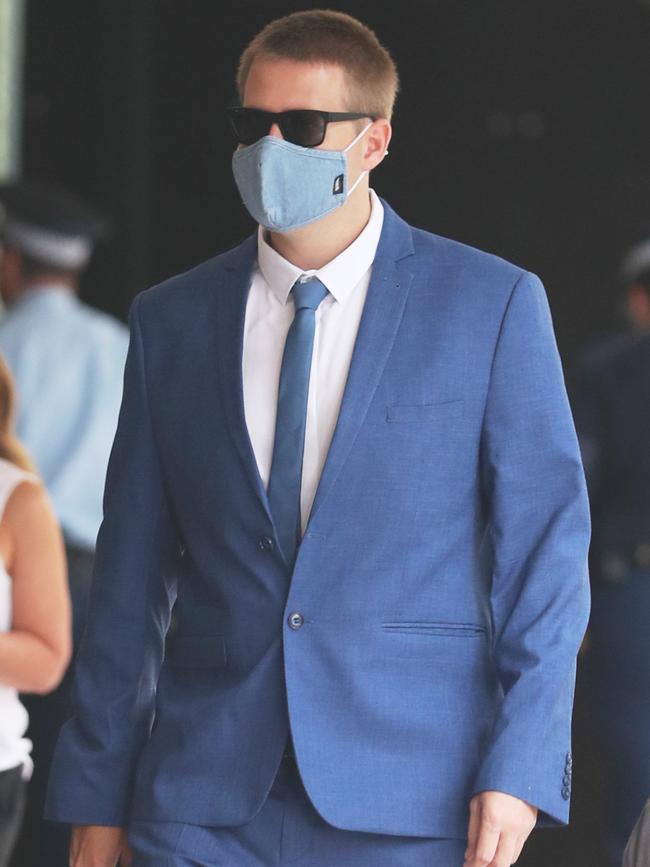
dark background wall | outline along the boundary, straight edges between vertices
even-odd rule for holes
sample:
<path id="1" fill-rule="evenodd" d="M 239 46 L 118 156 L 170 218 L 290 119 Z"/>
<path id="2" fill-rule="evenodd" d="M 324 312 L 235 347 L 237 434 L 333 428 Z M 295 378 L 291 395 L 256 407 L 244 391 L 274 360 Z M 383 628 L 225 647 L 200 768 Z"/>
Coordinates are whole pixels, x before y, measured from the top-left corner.
<path id="1" fill-rule="evenodd" d="M 616 327 L 615 269 L 623 248 L 650 230 L 650 3 L 627 0 L 354 0 L 326 5 L 355 14 L 372 26 L 394 55 L 403 78 L 389 157 L 373 177 L 373 185 L 409 222 L 493 251 L 539 273 L 547 287 L 566 368 L 588 341 Z M 24 144 L 24 172 L 54 177 L 91 197 L 112 216 L 116 227 L 112 240 L 98 251 L 83 287 L 85 299 L 123 318 L 136 291 L 233 245 L 254 228 L 238 200 L 230 169 L 231 144 L 221 109 L 235 99 L 234 68 L 245 42 L 268 20 L 293 10 L 322 4 L 271 0 L 115 0 L 106 4 L 80 0 L 31 0 L 28 9 Z M 598 867 L 602 862 L 602 816 L 606 806 L 604 775 L 586 706 L 579 699 L 577 711 L 576 774 L 573 829 L 539 834 L 520 864 Z"/>
<path id="2" fill-rule="evenodd" d="M 614 310 L 613 279 L 617 260 L 626 243 L 650 231 L 650 4 L 628 0 L 379 0 L 329 4 L 363 18 L 392 50 L 403 78 L 390 156 L 376 173 L 372 183 L 405 218 L 421 226 L 495 252 L 538 272 L 547 286 L 565 359 L 592 337 L 611 328 Z M 253 228 L 238 199 L 230 169 L 231 146 L 221 109 L 235 98 L 233 73 L 239 53 L 252 34 L 276 15 L 321 4 L 271 0 L 122 0 L 96 4 L 78 0 L 31 0 L 28 9 L 24 171 L 53 176 L 92 196 L 114 219 L 117 233 L 98 253 L 83 290 L 87 299 L 123 317 L 135 291 L 234 244 Z"/>

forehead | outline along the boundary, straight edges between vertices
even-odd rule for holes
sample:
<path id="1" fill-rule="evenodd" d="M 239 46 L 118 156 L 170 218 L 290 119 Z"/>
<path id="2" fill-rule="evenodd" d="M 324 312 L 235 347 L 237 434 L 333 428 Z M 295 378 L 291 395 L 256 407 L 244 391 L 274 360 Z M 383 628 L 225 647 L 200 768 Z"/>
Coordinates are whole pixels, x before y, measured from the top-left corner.
<path id="1" fill-rule="evenodd" d="M 296 61 L 285 59 L 256 58 L 252 64 L 247 78 L 243 103 L 244 105 L 272 111 L 279 111 L 297 108 L 309 108 L 330 111 L 341 111 L 347 109 L 347 90 L 344 71 L 339 65 Z"/>

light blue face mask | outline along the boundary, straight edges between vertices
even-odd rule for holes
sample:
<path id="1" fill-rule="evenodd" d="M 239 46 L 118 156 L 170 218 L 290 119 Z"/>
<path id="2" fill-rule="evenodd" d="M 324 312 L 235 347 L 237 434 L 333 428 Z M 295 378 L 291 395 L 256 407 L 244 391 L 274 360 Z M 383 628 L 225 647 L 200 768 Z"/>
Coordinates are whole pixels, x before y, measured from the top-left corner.
<path id="1" fill-rule="evenodd" d="M 299 228 L 320 219 L 329 213 L 342 206 L 367 172 L 363 171 L 349 189 L 347 152 L 359 141 L 373 123 L 369 123 L 343 151 L 302 147 L 275 136 L 267 135 L 251 145 L 234 151 L 232 162 L 233 174 L 244 204 L 253 218 L 264 227 L 273 231 L 284 232 Z"/>

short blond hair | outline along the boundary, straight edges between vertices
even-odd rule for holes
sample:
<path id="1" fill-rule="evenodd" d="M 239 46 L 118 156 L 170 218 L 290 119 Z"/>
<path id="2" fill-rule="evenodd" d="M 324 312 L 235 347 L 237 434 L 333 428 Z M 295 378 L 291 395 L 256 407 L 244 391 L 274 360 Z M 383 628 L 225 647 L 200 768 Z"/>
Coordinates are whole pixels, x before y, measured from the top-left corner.
<path id="1" fill-rule="evenodd" d="M 348 87 L 349 109 L 390 120 L 399 86 L 398 73 L 393 59 L 371 29 L 350 15 L 332 10 L 309 10 L 294 13 L 270 22 L 255 36 L 242 53 L 239 61 L 236 80 L 240 101 L 243 101 L 246 82 L 254 60 L 263 57 L 308 62 L 332 63 L 345 71 Z"/>

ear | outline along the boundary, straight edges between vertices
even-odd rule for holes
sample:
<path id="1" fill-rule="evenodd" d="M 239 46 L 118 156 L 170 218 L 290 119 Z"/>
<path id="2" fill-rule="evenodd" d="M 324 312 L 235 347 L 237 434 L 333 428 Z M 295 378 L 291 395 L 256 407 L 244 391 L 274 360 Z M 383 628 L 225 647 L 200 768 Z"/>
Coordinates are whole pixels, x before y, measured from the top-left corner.
<path id="1" fill-rule="evenodd" d="M 374 168 L 382 162 L 387 152 L 389 143 L 392 136 L 392 129 L 390 123 L 387 119 L 381 118 L 374 121 L 369 129 L 365 141 L 365 145 L 362 163 L 362 168 L 369 171 Z"/>

